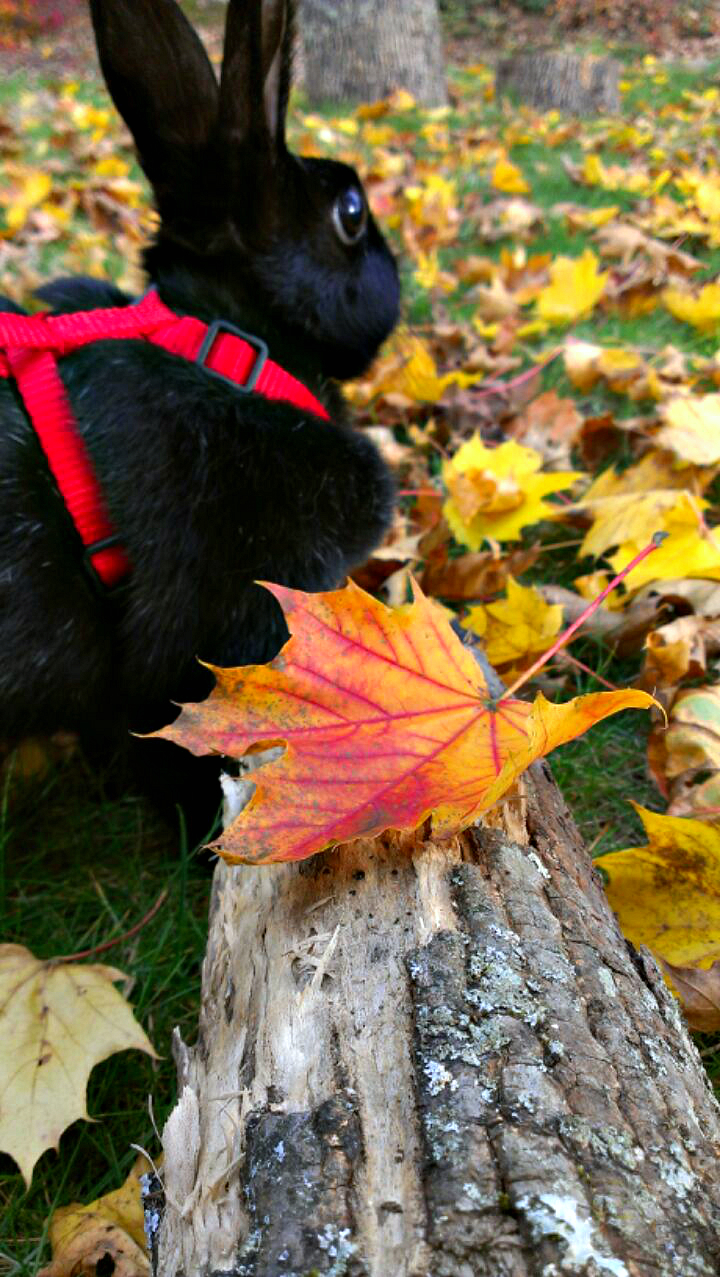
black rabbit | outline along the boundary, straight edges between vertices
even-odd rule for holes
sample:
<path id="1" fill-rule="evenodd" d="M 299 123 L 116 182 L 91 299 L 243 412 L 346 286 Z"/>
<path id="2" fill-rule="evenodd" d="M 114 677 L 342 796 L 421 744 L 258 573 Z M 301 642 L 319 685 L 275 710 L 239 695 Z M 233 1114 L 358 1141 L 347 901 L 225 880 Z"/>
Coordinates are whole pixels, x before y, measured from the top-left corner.
<path id="1" fill-rule="evenodd" d="M 291 404 L 241 392 L 188 360 L 140 340 L 103 340 L 62 357 L 59 369 L 112 518 L 133 566 L 126 587 L 106 597 L 93 589 L 83 568 L 81 548 L 17 390 L 8 379 L 0 382 L 0 741 L 66 728 L 103 747 L 162 726 L 175 716 L 174 702 L 203 698 L 213 681 L 196 658 L 222 665 L 262 662 L 274 656 L 288 635 L 277 603 L 253 581 L 263 578 L 307 590 L 331 589 L 380 542 L 392 514 L 393 480 L 373 444 L 349 426 L 336 382 L 365 369 L 397 320 L 398 273 L 353 169 L 341 163 L 298 157 L 287 150 L 284 133 L 293 33 L 292 0 L 230 0 L 220 83 L 195 33 L 173 0 L 90 0 L 102 70 L 112 97 L 132 133 L 161 218 L 145 260 L 149 280 L 176 314 L 229 322 L 267 342 L 271 357 L 306 385 L 327 408 L 331 422 Z M 39 294 L 57 313 L 127 305 L 133 300 L 110 285 L 73 278 L 47 285 Z M 182 751 L 161 742 L 139 742 L 147 771 L 167 770 L 159 760 L 169 750 L 180 768 Z"/>

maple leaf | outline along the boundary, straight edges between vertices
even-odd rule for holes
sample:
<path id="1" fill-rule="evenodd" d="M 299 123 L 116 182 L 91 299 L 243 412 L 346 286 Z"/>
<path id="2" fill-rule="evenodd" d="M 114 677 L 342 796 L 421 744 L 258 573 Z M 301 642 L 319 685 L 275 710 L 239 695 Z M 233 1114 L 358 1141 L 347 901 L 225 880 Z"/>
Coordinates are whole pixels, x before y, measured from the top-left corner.
<path id="1" fill-rule="evenodd" d="M 491 183 L 494 188 L 508 194 L 526 194 L 530 188 L 521 171 L 514 163 L 506 158 L 501 158 L 494 167 L 491 178 Z"/>
<path id="2" fill-rule="evenodd" d="M 582 505 L 591 509 L 594 513 L 603 511 L 605 498 L 626 495 L 651 494 L 656 491 L 688 490 L 700 496 L 702 481 L 690 466 L 679 464 L 669 451 L 660 451 L 653 449 L 645 454 L 639 461 L 622 471 L 611 466 L 597 476 L 583 495 Z M 662 498 L 672 504 L 671 498 Z"/>
<path id="3" fill-rule="evenodd" d="M 219 753 L 238 758 L 250 750 L 284 744 L 284 754 L 252 774 L 258 787 L 249 805 L 211 847 L 231 862 L 257 863 L 301 859 L 334 844 L 389 829 L 413 830 L 431 815 L 436 836 L 458 832 L 499 799 L 530 763 L 609 714 L 630 706 L 646 707 L 654 702 L 644 693 L 631 690 L 585 696 L 563 705 L 491 698 L 479 664 L 456 637 L 443 610 L 414 587 L 414 602 L 393 611 L 351 583 L 345 589 L 314 596 L 276 585 L 268 586 L 283 607 L 292 636 L 271 665 L 213 670 L 218 684 L 205 703 L 184 706 L 177 722 L 157 733 L 198 754 Z"/>
<path id="4" fill-rule="evenodd" d="M 630 542 L 644 543 L 658 530 L 667 530 L 668 519 L 674 514 L 681 521 L 684 516 L 693 530 L 699 529 L 700 511 L 706 503 L 701 499 L 694 499 L 688 493 L 674 489 L 655 489 L 648 491 L 623 491 L 601 497 L 594 497 L 592 486 L 578 504 L 580 508 L 588 509 L 593 516 L 593 524 L 582 542 L 581 553 L 598 557 L 604 554 L 610 547 L 623 545 Z"/>
<path id="5" fill-rule="evenodd" d="M 592 251 L 587 249 L 580 258 L 558 257 L 550 265 L 550 284 L 540 291 L 536 300 L 536 308 L 539 318 L 553 324 L 569 323 L 589 315 L 604 292 L 608 278 L 608 272 L 598 272 L 598 259 Z"/>
<path id="6" fill-rule="evenodd" d="M 93 1066 L 119 1050 L 140 1049 L 155 1057 L 155 1051 L 114 983 L 125 978 L 121 971 L 102 965 L 71 965 L 51 960 L 39 961 L 23 945 L 0 944 L 0 1041 L 7 1045 L 0 1053 L 0 1148 L 16 1160 L 28 1185 L 36 1162 L 47 1148 L 56 1148 L 61 1134 L 77 1118 L 88 1118 L 85 1100 L 86 1082 Z"/>
<path id="7" fill-rule="evenodd" d="M 496 594 L 504 589 L 509 575 L 514 572 L 521 573 L 530 569 L 538 559 L 540 551 L 539 543 L 527 548 L 519 547 L 503 557 L 496 549 L 478 553 L 468 553 L 449 558 L 446 547 L 428 558 L 420 583 L 424 593 L 447 600 L 463 601 Z"/>
<path id="8" fill-rule="evenodd" d="M 686 577 L 695 577 L 720 579 L 720 533 L 703 525 L 699 502 L 686 493 L 677 493 L 677 500 L 665 512 L 661 520 L 655 524 L 655 532 L 664 532 L 667 536 L 650 561 L 640 564 L 633 574 L 632 589 L 638 589 L 649 582 L 666 579 L 683 573 Z M 636 539 L 624 541 L 608 560 L 617 572 L 641 550 L 645 536 L 636 534 Z M 643 523 L 638 511 L 638 525 Z"/>
<path id="9" fill-rule="evenodd" d="M 23 228 L 27 220 L 30 210 L 43 202 L 48 196 L 52 188 L 52 178 L 46 173 L 34 171 L 27 174 L 6 207 L 5 218 L 8 234 L 15 234 Z"/>
<path id="10" fill-rule="evenodd" d="M 612 546 L 618 547 L 613 556 L 608 556 L 610 563 L 617 572 L 639 552 L 650 537 L 659 532 L 666 533 L 666 538 L 653 555 L 633 572 L 632 589 L 637 590 L 649 582 L 681 575 L 720 579 L 720 538 L 715 530 L 705 526 L 701 512 L 708 502 L 682 489 L 658 490 L 638 493 L 631 491 L 588 501 L 585 496 L 578 506 L 587 508 L 594 514 L 594 522 L 582 543 L 581 552 L 601 556 Z"/>
<path id="11" fill-rule="evenodd" d="M 705 675 L 707 666 L 707 655 L 717 653 L 720 648 L 720 621 L 698 616 L 682 616 L 653 631 L 646 638 L 646 662 L 642 674 L 642 684 L 649 688 L 672 688 L 685 679 L 697 679 Z"/>
<path id="12" fill-rule="evenodd" d="M 534 447 L 543 458 L 544 463 L 551 469 L 571 464 L 570 452 L 583 424 L 583 417 L 578 411 L 574 400 L 560 397 L 554 389 L 539 395 L 506 427 L 506 431 L 527 447 Z"/>
<path id="13" fill-rule="evenodd" d="M 682 1001 L 684 1014 L 690 1028 L 697 1032 L 711 1033 L 720 1029 L 720 960 L 715 961 L 709 969 L 677 966 L 661 959 L 663 968 L 669 977 L 670 982 Z"/>
<path id="14" fill-rule="evenodd" d="M 477 371 L 469 373 L 458 370 L 439 375 L 434 358 L 425 341 L 409 332 L 401 330 L 394 338 L 386 353 L 373 367 L 370 378 L 348 388 L 349 397 L 357 404 L 367 403 L 380 396 L 401 396 L 409 403 L 434 403 L 440 400 L 450 386 L 468 387 L 477 383 L 483 375 Z"/>
<path id="15" fill-rule="evenodd" d="M 49 1236 L 53 1253 L 53 1261 L 41 1270 L 37 1277 L 78 1277 L 82 1274 L 94 1275 L 99 1271 L 111 1271 L 114 1277 L 143 1277 L 151 1271 L 147 1252 L 140 1178 L 152 1169 L 146 1157 L 140 1154 L 122 1186 L 85 1205 L 76 1202 L 55 1211 L 49 1227 Z"/>
<path id="16" fill-rule="evenodd" d="M 483 640 L 483 648 L 491 664 L 501 670 L 506 679 L 527 667 L 538 653 L 545 651 L 559 632 L 563 622 L 563 608 L 558 604 L 549 604 L 535 586 L 524 587 L 510 576 L 507 582 L 506 597 L 486 605 L 470 607 L 467 618 L 461 623 Z"/>
<path id="17" fill-rule="evenodd" d="M 523 528 L 544 519 L 556 517 L 558 510 L 543 499 L 550 493 L 566 488 L 583 476 L 581 472 L 556 472 L 549 474 L 540 472 L 542 457 L 538 452 L 510 440 L 493 449 L 486 447 L 476 433 L 443 466 L 443 478 L 450 495 L 442 510 L 456 539 L 472 550 L 479 550 L 483 540 L 507 541 L 519 539 Z"/>
<path id="18" fill-rule="evenodd" d="M 716 465 L 720 460 L 720 394 L 715 393 L 702 395 L 678 396 L 662 406 L 661 412 L 666 424 L 657 432 L 656 439 L 659 445 L 672 451 L 683 460 L 702 466 Z"/>
<path id="19" fill-rule="evenodd" d="M 678 777 L 690 781 L 695 774 L 720 773 L 720 684 L 679 690 L 669 707 L 667 729 L 653 732 L 648 743 L 649 765 L 662 792 L 666 792 L 666 780 L 675 781 Z"/>
<path id="20" fill-rule="evenodd" d="M 603 856 L 599 862 L 609 881 L 606 889 L 609 901 L 618 918 L 623 933 L 635 946 L 646 945 L 657 955 L 669 962 L 681 966 L 710 966 L 720 955 L 720 830 L 697 820 L 662 815 L 633 804 L 643 823 L 648 840 L 648 845 L 623 849 Z"/>
<path id="21" fill-rule="evenodd" d="M 720 284 L 712 283 L 703 287 L 697 295 L 676 289 L 667 289 L 662 294 L 662 301 L 671 314 L 682 321 L 692 325 L 702 332 L 711 333 L 716 330 L 720 321 Z"/>

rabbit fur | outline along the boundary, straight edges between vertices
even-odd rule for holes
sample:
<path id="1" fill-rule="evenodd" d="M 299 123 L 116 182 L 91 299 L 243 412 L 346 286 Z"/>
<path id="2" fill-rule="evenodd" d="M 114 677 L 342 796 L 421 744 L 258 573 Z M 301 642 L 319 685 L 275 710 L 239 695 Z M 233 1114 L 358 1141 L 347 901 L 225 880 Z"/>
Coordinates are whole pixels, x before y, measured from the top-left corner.
<path id="1" fill-rule="evenodd" d="M 394 260 L 366 206 L 357 174 L 343 163 L 297 157 L 286 148 L 284 131 L 293 37 L 293 5 L 285 0 L 230 0 L 219 84 L 200 41 L 174 0 L 90 0 L 102 71 L 114 101 L 129 128 L 155 197 L 160 224 L 144 259 L 149 280 L 170 307 L 208 322 L 220 318 L 265 340 L 272 358 L 310 387 L 331 413 L 330 423 L 289 404 L 239 392 L 182 358 L 139 340 L 98 342 L 61 358 L 59 368 L 116 528 L 134 566 L 127 587 L 106 599 L 93 590 L 82 567 L 81 547 L 15 388 L 0 380 L 0 740 L 65 728 L 104 748 L 168 723 L 177 712 L 173 702 L 203 698 L 213 680 L 196 658 L 223 666 L 263 662 L 275 655 L 288 635 L 278 604 L 255 581 L 264 579 L 311 591 L 333 588 L 380 542 L 391 518 L 394 484 L 374 445 L 349 425 L 337 382 L 365 369 L 397 320 L 398 282 Z M 54 281 L 38 294 L 56 312 L 126 305 L 133 300 L 110 284 L 82 278 Z M 164 742 L 140 742 L 153 772 L 160 751 L 182 752 Z"/>

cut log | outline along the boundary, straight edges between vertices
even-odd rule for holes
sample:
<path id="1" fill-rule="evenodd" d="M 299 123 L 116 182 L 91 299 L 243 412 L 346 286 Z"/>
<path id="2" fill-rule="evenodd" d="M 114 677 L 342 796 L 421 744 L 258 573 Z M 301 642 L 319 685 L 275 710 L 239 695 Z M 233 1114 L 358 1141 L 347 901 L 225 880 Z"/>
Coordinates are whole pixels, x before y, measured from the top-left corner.
<path id="1" fill-rule="evenodd" d="M 498 65 L 496 77 L 496 90 L 499 95 L 511 92 L 521 100 L 544 110 L 555 109 L 580 116 L 618 113 L 620 109 L 619 79 L 620 65 L 615 58 L 537 50 L 517 54 L 502 60 Z"/>
<path id="2" fill-rule="evenodd" d="M 527 772 L 514 795 L 463 835 L 443 844 L 422 833 L 358 841 L 300 864 L 259 868 L 216 866 L 198 1040 L 191 1052 L 178 1042 L 180 1098 L 164 1130 L 166 1204 L 155 1271 L 158 1277 L 338 1277 L 563 1277 L 714 1277 L 720 1270 L 720 1114 L 696 1050 L 652 958 L 623 941 L 593 867 L 545 764 Z"/>

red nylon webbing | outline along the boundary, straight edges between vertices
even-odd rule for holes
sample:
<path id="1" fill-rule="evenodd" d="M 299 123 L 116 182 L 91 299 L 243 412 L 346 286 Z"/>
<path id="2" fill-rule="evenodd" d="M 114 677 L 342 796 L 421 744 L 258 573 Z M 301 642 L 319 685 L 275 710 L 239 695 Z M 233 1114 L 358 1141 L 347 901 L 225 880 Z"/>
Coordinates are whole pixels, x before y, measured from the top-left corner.
<path id="1" fill-rule="evenodd" d="M 60 492 L 97 576 L 105 586 L 113 587 L 132 569 L 127 555 L 121 544 L 91 550 L 92 546 L 114 536 L 102 493 L 57 368 L 56 358 L 96 340 L 144 338 L 179 356 L 195 360 L 207 335 L 209 326 L 192 317 L 177 317 L 152 290 L 135 305 L 55 316 L 0 314 L 0 377 L 14 377 Z M 251 375 L 258 356 L 257 347 L 242 338 L 221 328 L 201 365 L 241 386 Z M 253 391 L 271 399 L 284 400 L 329 420 L 329 416 L 323 404 L 299 381 L 271 360 L 265 359 Z"/>

